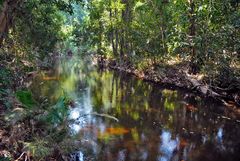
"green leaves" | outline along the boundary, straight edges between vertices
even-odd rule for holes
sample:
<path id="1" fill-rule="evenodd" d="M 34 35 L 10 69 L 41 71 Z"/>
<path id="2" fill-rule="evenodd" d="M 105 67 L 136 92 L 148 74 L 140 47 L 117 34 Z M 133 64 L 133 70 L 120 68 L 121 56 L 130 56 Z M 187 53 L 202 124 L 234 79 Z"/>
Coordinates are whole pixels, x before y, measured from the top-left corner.
<path id="1" fill-rule="evenodd" d="M 17 91 L 16 94 L 17 98 L 27 109 L 31 109 L 32 108 L 36 105 L 36 101 L 34 100 L 30 91 L 29 91 L 19 90 L 21 91 Z"/>
<path id="2" fill-rule="evenodd" d="M 0 7 L 3 5 L 4 0 L 0 0 Z M 2 8 L 0 8 L 0 9 L 1 9 Z"/>
<path id="3" fill-rule="evenodd" d="M 54 106 L 50 107 L 50 108 L 47 115 L 44 119 L 45 120 L 48 122 L 52 123 L 53 124 L 59 124 L 63 122 L 66 118 L 68 114 L 68 110 L 67 99 L 63 97 L 61 98 L 59 98 L 57 102 Z"/>
<path id="4" fill-rule="evenodd" d="M 0 156 L 0 161 L 11 161 L 12 159 L 8 157 L 6 157 Z"/>
<path id="5" fill-rule="evenodd" d="M 139 1 L 135 4 L 134 9 L 135 10 L 140 9 L 145 8 L 143 7 L 147 4 L 145 3 L 143 3 Z"/>
<path id="6" fill-rule="evenodd" d="M 2 85 L 5 86 L 9 85 L 12 79 L 11 72 L 11 71 L 3 67 L 2 69 L 0 66 L 0 88 Z"/>
<path id="7" fill-rule="evenodd" d="M 30 153 L 33 157 L 38 158 L 38 160 L 41 160 L 52 152 L 52 150 L 53 149 L 49 148 L 49 143 L 47 141 L 40 139 L 35 139 L 35 141 L 31 142 L 24 142 L 24 149 Z"/>

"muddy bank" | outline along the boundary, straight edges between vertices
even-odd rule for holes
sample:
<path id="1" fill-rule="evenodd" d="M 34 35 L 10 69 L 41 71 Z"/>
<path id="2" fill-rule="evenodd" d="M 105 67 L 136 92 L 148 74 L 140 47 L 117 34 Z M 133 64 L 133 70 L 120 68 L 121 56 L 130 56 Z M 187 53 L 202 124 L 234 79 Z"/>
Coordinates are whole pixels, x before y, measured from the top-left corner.
<path id="1" fill-rule="evenodd" d="M 100 67 L 107 68 L 127 73 L 145 81 L 159 84 L 163 86 L 170 86 L 176 88 L 180 88 L 185 90 L 189 90 L 198 94 L 206 98 L 211 98 L 221 103 L 226 109 L 229 117 L 233 119 L 240 119 L 240 89 L 238 90 L 239 86 L 233 84 L 231 89 L 223 89 L 219 87 L 211 86 L 208 82 L 209 78 L 200 74 L 193 75 L 188 73 L 189 63 L 187 62 L 172 65 L 164 64 L 160 64 L 149 67 L 143 70 L 138 69 L 131 63 L 129 61 L 121 62 L 111 59 L 104 58 L 99 56 L 94 56 L 94 60 Z"/>

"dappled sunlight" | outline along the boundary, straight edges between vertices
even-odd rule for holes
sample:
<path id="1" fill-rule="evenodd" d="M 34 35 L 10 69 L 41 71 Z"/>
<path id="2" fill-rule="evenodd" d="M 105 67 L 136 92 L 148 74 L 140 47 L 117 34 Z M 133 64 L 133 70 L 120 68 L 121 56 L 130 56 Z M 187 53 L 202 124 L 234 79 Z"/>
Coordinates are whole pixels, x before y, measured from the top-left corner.
<path id="1" fill-rule="evenodd" d="M 166 64 L 169 65 L 175 65 L 179 64 L 184 60 L 178 56 L 176 57 L 169 57 L 169 59 L 168 59 Z"/>

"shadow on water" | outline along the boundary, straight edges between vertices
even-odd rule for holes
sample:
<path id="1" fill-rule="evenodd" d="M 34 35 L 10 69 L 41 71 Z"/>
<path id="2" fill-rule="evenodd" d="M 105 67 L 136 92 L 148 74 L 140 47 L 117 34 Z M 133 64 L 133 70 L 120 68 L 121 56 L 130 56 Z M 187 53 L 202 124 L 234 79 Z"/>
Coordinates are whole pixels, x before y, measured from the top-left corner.
<path id="1" fill-rule="evenodd" d="M 239 124 L 229 120 L 219 117 L 219 115 L 209 112 L 209 108 L 218 108 L 216 103 L 210 103 L 194 94 L 172 89 L 165 89 L 153 84 L 144 82 L 135 78 L 122 73 L 111 71 L 102 71 L 94 67 L 91 61 L 78 58 L 72 58 L 70 59 L 61 59 L 57 62 L 53 71 L 44 71 L 35 78 L 32 89 L 37 100 L 42 100 L 46 99 L 52 103 L 65 94 L 73 100 L 73 106 L 69 108 L 68 115 L 69 124 L 68 127 L 69 133 L 78 140 L 81 140 L 82 148 L 78 151 L 74 152 L 73 160 L 84 160 L 121 161 L 125 160 L 138 161 L 144 160 L 155 161 L 167 161 L 171 160 L 176 161 L 182 160 L 203 161 L 215 161 L 228 160 L 235 161 L 240 160 L 240 140 L 239 142 L 240 131 Z"/>

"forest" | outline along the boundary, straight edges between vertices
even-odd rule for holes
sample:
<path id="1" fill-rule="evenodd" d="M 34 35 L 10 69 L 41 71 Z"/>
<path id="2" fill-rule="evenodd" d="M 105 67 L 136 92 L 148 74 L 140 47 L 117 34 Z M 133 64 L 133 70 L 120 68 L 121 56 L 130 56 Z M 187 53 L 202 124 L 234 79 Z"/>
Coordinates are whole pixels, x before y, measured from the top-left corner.
<path id="1" fill-rule="evenodd" d="M 181 160 L 200 161 L 204 160 L 211 161 L 235 161 L 240 160 L 240 125 L 240 0 L 0 0 L 0 161 L 45 160 L 68 160 L 72 161 L 93 160 L 111 161 L 120 160 L 138 161 L 142 160 L 171 161 Z"/>

